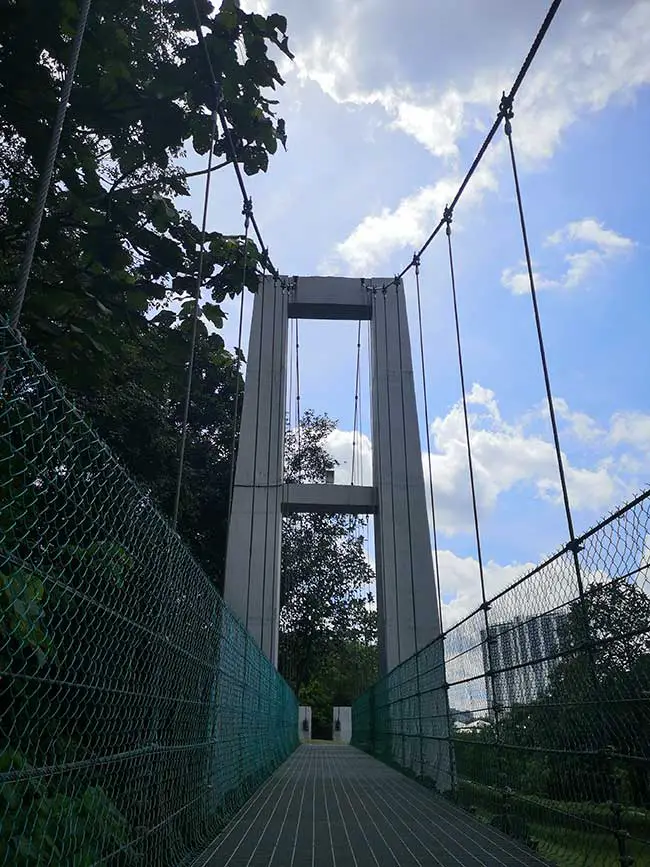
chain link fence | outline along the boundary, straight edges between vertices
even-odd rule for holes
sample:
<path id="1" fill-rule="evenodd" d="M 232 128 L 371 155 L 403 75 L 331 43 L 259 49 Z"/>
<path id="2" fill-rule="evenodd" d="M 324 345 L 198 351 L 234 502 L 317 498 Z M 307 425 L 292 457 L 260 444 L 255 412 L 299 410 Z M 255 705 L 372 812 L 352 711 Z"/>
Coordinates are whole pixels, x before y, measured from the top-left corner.
<path id="1" fill-rule="evenodd" d="M 93 432 L 62 391 L 8 328 L 0 328 L 2 379 L 0 411 L 0 599 L 0 864 L 15 867 L 54 865 L 179 865 L 191 863 L 249 795 L 297 746 L 297 704 L 292 692 L 228 608 L 175 533 Z"/>
<path id="2" fill-rule="evenodd" d="M 358 700 L 353 708 L 353 741 L 357 746 L 443 792 L 487 822 L 516 837 L 559 867 L 643 867 L 650 864 L 650 490 L 527 574 L 389 674 Z"/>

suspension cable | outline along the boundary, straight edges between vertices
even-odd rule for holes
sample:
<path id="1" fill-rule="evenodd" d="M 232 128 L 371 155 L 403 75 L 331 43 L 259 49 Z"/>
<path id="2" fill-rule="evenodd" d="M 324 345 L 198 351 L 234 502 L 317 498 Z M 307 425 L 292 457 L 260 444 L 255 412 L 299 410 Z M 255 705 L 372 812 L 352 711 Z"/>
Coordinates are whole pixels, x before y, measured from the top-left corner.
<path id="1" fill-rule="evenodd" d="M 293 357 L 294 335 L 294 319 L 289 319 L 289 338 L 288 342 L 289 346 L 288 363 L 288 392 L 287 405 L 288 409 L 287 416 L 287 426 L 290 431 L 292 429 L 293 411 Z"/>
<path id="2" fill-rule="evenodd" d="M 465 431 L 471 496 L 478 564 L 483 606 L 487 602 L 485 583 L 481 541 L 479 523 L 473 458 L 471 444 L 468 408 L 467 403 L 463 355 L 459 321 L 453 251 L 451 237 L 451 214 L 446 210 L 446 232 L 448 244 L 448 250 L 456 339 Z"/>
<path id="3" fill-rule="evenodd" d="M 564 464 L 544 340 L 527 229 L 512 133 L 513 106 L 511 97 L 504 94 L 499 108 L 505 120 L 504 129 L 507 139 L 523 244 L 540 358 L 560 484 L 569 537 L 566 549 L 571 553 L 575 571 L 582 622 L 583 639 L 587 646 L 590 673 L 594 689 L 598 691 L 599 683 L 595 673 L 595 662 L 589 624 L 589 618 L 586 606 L 585 590 L 579 553 L 581 549 L 580 542 L 576 537 Z"/>
<path id="4" fill-rule="evenodd" d="M 190 344 L 190 352 L 184 404 L 179 462 L 173 512 L 172 527 L 175 531 L 177 527 L 188 430 L 188 424 L 198 328 L 205 253 L 205 242 L 207 231 L 207 220 L 212 172 L 207 172 L 204 190 L 204 198 L 197 273 L 192 320 L 192 332 Z M 212 117 L 210 144 L 208 159 L 208 169 L 211 167 L 217 126 L 217 114 L 213 110 Z"/>
<path id="5" fill-rule="evenodd" d="M 250 585 L 252 568 L 253 536 L 258 488 L 257 480 L 261 406 L 261 366 L 262 362 L 261 353 L 265 330 L 265 318 L 267 314 L 268 293 L 266 286 L 266 258 L 263 263 L 264 273 L 261 285 L 261 295 L 256 296 L 258 303 L 254 305 L 251 326 L 251 343 L 254 344 L 253 335 L 253 329 L 255 322 L 255 308 L 259 309 L 259 323 L 258 342 L 255 348 L 257 369 L 257 382 L 254 427 L 253 462 L 251 478 L 251 494 L 252 498 L 250 514 L 249 531 L 249 544 L 246 582 L 246 617 L 245 622 L 247 626 L 250 612 Z"/>
<path id="6" fill-rule="evenodd" d="M 92 0 L 84 0 L 72 45 L 70 59 L 61 93 L 43 170 L 39 179 L 36 204 L 28 232 L 26 247 L 19 274 L 15 293 L 10 312 L 9 324 L 12 329 L 17 329 L 25 300 L 26 292 L 30 277 L 46 204 L 57 160 L 61 136 L 70 98 L 89 15 Z"/>
<path id="7" fill-rule="evenodd" d="M 429 491 L 431 503 L 432 527 L 435 575 L 437 588 L 438 610 L 441 633 L 444 628 L 442 620 L 442 600 L 438 548 L 437 528 L 432 463 L 428 393 L 423 332 L 423 324 L 421 298 L 420 273 L 420 260 L 416 253 L 415 262 L 415 271 L 420 355 L 426 435 Z"/>
<path id="8" fill-rule="evenodd" d="M 514 115 L 511 98 L 504 94 L 501 104 L 501 111 L 505 121 L 504 128 L 508 143 L 520 225 L 527 269 L 530 292 L 534 315 L 538 345 L 554 445 L 555 453 L 571 547 L 575 547 L 576 540 L 564 465 L 561 448 L 554 401 L 553 397 L 537 295 L 521 191 L 512 134 L 512 119 Z"/>
<path id="9" fill-rule="evenodd" d="M 231 457 L 228 516 L 231 520 L 235 479 L 235 468 L 237 439 L 240 432 L 240 422 L 239 413 L 241 382 L 240 372 L 241 368 L 243 327 L 248 256 L 248 247 L 250 220 L 250 215 L 253 203 L 249 200 L 245 205 L 242 212 L 245 218 L 244 225 L 244 257 L 240 295 L 240 302 L 237 351 L 236 380 L 236 387 L 231 449 Z"/>
<path id="10" fill-rule="evenodd" d="M 360 485 L 364 486 L 364 471 L 363 448 L 363 413 L 362 390 L 362 379 L 361 362 L 359 362 L 358 384 L 357 388 L 358 396 L 358 467 L 358 473 Z M 359 332 L 359 343 L 361 336 Z"/>
<path id="11" fill-rule="evenodd" d="M 483 560 L 474 471 L 474 465 L 471 444 L 469 420 L 466 392 L 463 357 L 458 310 L 455 274 L 454 261 L 451 234 L 451 227 L 452 217 L 450 209 L 446 207 L 445 212 L 446 232 L 448 244 L 448 252 L 458 359 L 466 440 L 470 487 L 479 573 L 483 614 L 484 619 L 489 672 L 487 672 L 491 684 L 493 709 L 498 741 L 499 731 L 499 711 L 496 689 L 496 678 L 492 656 L 492 645 L 488 612 L 489 607 L 486 592 Z"/>
<path id="12" fill-rule="evenodd" d="M 274 494 L 276 498 L 276 505 L 280 523 L 279 534 L 274 533 L 274 546 L 273 563 L 279 562 L 278 587 L 274 588 L 273 607 L 273 623 L 277 623 L 277 630 L 273 630 L 272 636 L 271 649 L 272 658 L 276 657 L 278 667 L 280 662 L 280 601 L 282 577 L 281 559 L 282 547 L 282 532 L 283 520 L 281 511 L 283 485 L 285 480 L 283 459 L 284 455 L 284 441 L 286 426 L 286 415 L 283 410 L 286 393 L 281 395 L 281 403 L 277 410 L 276 444 L 275 465 L 278 475 L 274 482 Z M 289 336 L 287 326 L 289 298 L 289 286 L 283 281 L 281 285 L 281 301 L 282 305 L 281 318 L 282 329 L 280 351 L 278 355 L 280 362 L 280 371 L 285 367 L 287 354 L 287 344 Z"/>
<path id="13" fill-rule="evenodd" d="M 359 407 L 360 373 L 361 328 L 361 319 L 358 323 L 355 383 L 353 426 L 352 455 L 351 468 L 351 485 L 354 486 L 355 480 L 355 467 L 357 444 L 357 434 Z"/>
<path id="14" fill-rule="evenodd" d="M 372 343 L 371 332 L 371 324 L 369 319 L 366 330 L 366 350 L 367 372 L 369 411 L 369 421 L 371 433 L 373 429 L 373 423 L 372 416 L 374 403 L 373 402 L 372 373 L 372 358 L 371 347 Z M 366 548 L 368 559 L 370 559 L 370 545 L 369 532 L 367 528 L 366 537 Z M 377 483 L 373 477 L 373 468 L 371 464 L 370 473 L 371 471 L 371 482 L 376 485 Z M 374 515 L 373 518 L 373 544 L 375 539 L 374 528 Z M 368 527 L 370 520 L 370 516 L 368 516 Z M 374 451 L 374 443 L 372 447 Z"/>
<path id="15" fill-rule="evenodd" d="M 295 365 L 296 387 L 296 417 L 297 457 L 298 483 L 301 483 L 302 469 L 301 462 L 302 458 L 301 441 L 301 405 L 300 382 L 299 350 L 300 346 L 299 341 L 299 320 L 296 320 L 295 327 Z"/>
<path id="16" fill-rule="evenodd" d="M 268 516 L 271 490 L 273 484 L 273 496 L 277 497 L 282 483 L 282 470 L 280 466 L 280 478 L 271 479 L 271 469 L 273 462 L 272 442 L 273 414 L 277 408 L 278 419 L 281 426 L 281 416 L 280 407 L 272 399 L 268 403 L 268 424 L 264 424 L 268 432 L 267 440 L 265 481 L 266 487 L 266 501 L 265 514 Z M 277 311 L 278 299 L 284 309 L 285 295 L 283 291 L 278 293 L 277 279 L 273 278 L 274 285 L 273 298 L 272 321 L 271 356 L 273 366 L 270 372 L 270 388 L 277 374 L 274 368 L 276 361 L 276 354 L 277 324 L 278 320 Z M 262 572 L 262 604 L 266 609 L 267 571 L 269 547 L 269 521 L 266 519 L 264 529 L 264 552 Z M 284 331 L 282 327 L 279 338 L 280 342 L 278 355 L 283 361 L 286 348 L 283 344 Z M 264 647 L 266 617 L 262 615 L 261 644 Z M 275 639 L 272 633 L 271 638 L 271 658 L 273 658 L 273 648 Z M 275 556 L 272 556 L 271 569 L 275 570 Z M 275 601 L 271 607 L 271 616 L 274 617 Z M 276 429 L 276 435 L 280 437 L 281 429 Z M 275 599 L 275 589 L 272 585 L 273 599 Z"/>
<path id="17" fill-rule="evenodd" d="M 377 290 L 374 285 L 366 289 L 370 293 L 371 311 L 371 319 L 368 323 L 368 337 L 371 353 L 368 374 L 371 399 L 371 413 L 374 420 L 378 419 L 380 410 L 377 344 L 372 342 L 371 331 L 373 321 L 377 329 L 378 315 Z M 376 582 L 376 590 L 379 631 L 384 630 L 387 623 L 387 594 L 385 567 L 383 577 L 380 570 L 376 575 L 382 578 L 381 582 Z M 373 424 L 373 484 L 378 488 L 381 482 L 381 468 L 378 456 L 382 454 L 383 442 L 380 424 Z M 381 514 L 378 519 L 374 519 L 374 528 L 373 539 L 375 547 L 375 557 L 381 565 L 387 563 L 387 556 L 388 532 L 380 532 L 378 537 L 376 531 L 378 522 L 381 528 L 385 529 Z M 380 665 L 382 677 L 387 672 L 386 647 L 380 645 Z M 380 547 L 376 547 L 378 538 Z"/>
<path id="18" fill-rule="evenodd" d="M 400 627 L 400 598 L 397 586 L 398 567 L 395 511 L 394 459 L 393 438 L 392 433 L 393 429 L 392 404 L 388 390 L 388 376 L 386 382 L 386 406 L 388 418 L 386 426 L 387 430 L 391 507 L 391 516 L 393 543 L 393 574 L 395 578 L 394 590 L 395 606 L 395 618 L 397 625 L 397 635 L 398 659 L 402 660 L 402 639 Z M 389 344 L 388 339 L 387 288 L 382 288 L 383 301 L 384 343 L 385 352 L 387 353 Z"/>
<path id="19" fill-rule="evenodd" d="M 406 400 L 404 390 L 403 334 L 407 338 L 407 331 L 403 331 L 400 289 L 404 298 L 404 287 L 402 281 L 396 281 L 397 285 L 395 291 L 396 307 L 397 340 L 399 356 L 399 374 L 401 405 L 401 417 L 404 469 L 407 486 L 409 477 L 409 451 L 407 439 L 406 412 Z M 415 596 L 415 578 L 414 574 L 415 568 L 413 552 L 411 506 L 409 493 L 407 489 L 405 500 L 406 504 L 408 535 L 409 567 L 411 582 L 413 627 L 414 633 L 414 653 L 419 652 L 417 621 L 417 610 Z M 419 673 L 419 657 L 416 658 L 417 664 Z M 404 300 L 404 312 L 406 315 L 406 305 Z"/>

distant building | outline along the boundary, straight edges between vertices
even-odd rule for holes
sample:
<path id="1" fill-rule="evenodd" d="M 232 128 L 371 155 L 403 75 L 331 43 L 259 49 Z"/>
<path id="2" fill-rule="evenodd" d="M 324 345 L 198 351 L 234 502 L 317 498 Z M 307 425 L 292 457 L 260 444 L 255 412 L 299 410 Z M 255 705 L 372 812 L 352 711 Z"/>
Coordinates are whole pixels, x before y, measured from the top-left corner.
<path id="1" fill-rule="evenodd" d="M 551 613 L 529 618 L 519 616 L 508 622 L 490 625 L 487 632 L 481 629 L 482 647 L 489 715 L 494 713 L 495 700 L 499 709 L 506 709 L 516 704 L 527 704 L 536 700 L 544 691 L 548 683 L 548 676 L 554 664 L 553 656 L 559 651 L 559 627 L 566 617 L 565 613 Z M 494 677 L 489 676 L 490 660 L 494 671 Z M 491 658 L 486 639 L 489 635 Z"/>

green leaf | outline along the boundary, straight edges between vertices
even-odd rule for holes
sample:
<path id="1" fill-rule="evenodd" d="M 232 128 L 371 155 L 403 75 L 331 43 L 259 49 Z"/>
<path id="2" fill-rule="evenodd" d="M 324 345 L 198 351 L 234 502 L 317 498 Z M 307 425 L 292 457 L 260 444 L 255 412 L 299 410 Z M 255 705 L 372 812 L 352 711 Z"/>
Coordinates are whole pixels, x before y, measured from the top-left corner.
<path id="1" fill-rule="evenodd" d="M 286 34 L 288 23 L 286 17 L 278 13 L 274 13 L 266 18 L 269 26 L 269 34 L 272 35 L 274 30 L 279 30 L 282 34 Z"/>
<path id="2" fill-rule="evenodd" d="M 152 320 L 152 322 L 165 327 L 169 327 L 176 323 L 177 319 L 177 314 L 172 311 L 168 310 L 163 310 L 155 316 Z"/>
<path id="3" fill-rule="evenodd" d="M 223 327 L 224 315 L 220 307 L 216 304 L 205 302 L 202 308 L 202 313 L 215 327 L 219 328 Z"/>

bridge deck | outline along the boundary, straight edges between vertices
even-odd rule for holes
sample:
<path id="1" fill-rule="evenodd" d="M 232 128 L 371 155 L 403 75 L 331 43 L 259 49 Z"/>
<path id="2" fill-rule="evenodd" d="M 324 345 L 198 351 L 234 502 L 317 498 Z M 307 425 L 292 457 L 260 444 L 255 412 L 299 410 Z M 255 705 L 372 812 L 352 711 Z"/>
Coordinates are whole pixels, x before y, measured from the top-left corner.
<path id="1" fill-rule="evenodd" d="M 497 831 L 483 824 L 416 783 L 352 747 L 333 745 L 303 745 L 259 790 L 196 863 L 195 867 L 396 867 L 521 867 L 546 867 L 546 862 Z"/>

